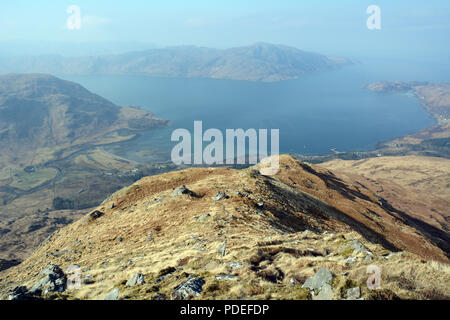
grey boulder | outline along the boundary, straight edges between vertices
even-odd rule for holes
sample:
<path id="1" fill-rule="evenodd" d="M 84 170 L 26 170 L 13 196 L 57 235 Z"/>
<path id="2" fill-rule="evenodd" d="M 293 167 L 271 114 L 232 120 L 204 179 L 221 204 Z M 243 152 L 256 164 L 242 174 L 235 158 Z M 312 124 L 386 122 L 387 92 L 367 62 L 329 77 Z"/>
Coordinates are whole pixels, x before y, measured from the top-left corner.
<path id="1" fill-rule="evenodd" d="M 176 189 L 172 192 L 171 197 L 179 196 L 184 195 L 196 196 L 195 195 L 195 193 L 187 188 L 185 185 L 182 185 L 182 186 Z"/>
<path id="2" fill-rule="evenodd" d="M 45 276 L 39 280 L 30 290 L 30 294 L 36 294 L 43 293 L 45 294 L 51 292 L 61 292 L 65 291 L 66 287 L 67 278 L 63 271 L 56 265 L 50 264 L 48 267 L 39 273 Z"/>
<path id="3" fill-rule="evenodd" d="M 321 288 L 318 294 L 316 295 L 313 294 L 313 300 L 332 300 L 333 296 L 333 291 L 332 286 L 326 283 Z"/>
<path id="4" fill-rule="evenodd" d="M 325 284 L 329 284 L 330 285 L 332 284 L 333 276 L 332 272 L 328 269 L 327 268 L 323 268 L 319 270 L 318 270 L 314 276 L 308 278 L 305 282 L 302 287 L 307 288 L 311 290 L 316 291 L 320 290 Z"/>
<path id="5" fill-rule="evenodd" d="M 118 300 L 119 294 L 119 289 L 117 288 L 112 289 L 106 296 L 105 296 L 103 300 Z"/>
<path id="6" fill-rule="evenodd" d="M 206 283 L 203 279 L 196 277 L 190 277 L 188 280 L 182 283 L 176 287 L 173 291 L 171 295 L 171 298 L 175 300 L 183 300 L 193 298 L 198 296 L 201 294 L 203 285 Z"/>
<path id="7" fill-rule="evenodd" d="M 226 193 L 221 191 L 217 193 L 212 199 L 216 201 L 219 201 L 224 199 L 228 199 L 229 197 L 229 196 L 225 194 Z"/>
<path id="8" fill-rule="evenodd" d="M 144 276 L 144 275 L 140 273 L 136 273 L 126 282 L 126 286 L 130 286 L 131 287 L 144 284 L 145 283 Z"/>

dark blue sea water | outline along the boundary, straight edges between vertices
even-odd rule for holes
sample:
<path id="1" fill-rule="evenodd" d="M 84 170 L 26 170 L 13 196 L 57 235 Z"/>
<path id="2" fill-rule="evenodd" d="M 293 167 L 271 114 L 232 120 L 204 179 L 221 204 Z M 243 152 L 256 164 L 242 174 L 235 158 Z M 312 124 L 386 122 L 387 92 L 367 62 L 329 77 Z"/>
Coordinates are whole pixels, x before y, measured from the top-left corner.
<path id="1" fill-rule="evenodd" d="M 126 157 L 143 162 L 147 160 L 136 153 L 143 148 L 153 149 L 163 161 L 169 158 L 171 148 L 176 144 L 170 141 L 171 132 L 177 128 L 193 129 L 193 120 L 202 120 L 204 129 L 217 128 L 222 130 L 240 128 L 255 128 L 280 129 L 280 153 L 323 154 L 330 153 L 332 148 L 342 151 L 362 151 L 374 148 L 376 143 L 411 133 L 433 124 L 434 120 L 427 114 L 415 98 L 406 94 L 378 94 L 363 88 L 365 84 L 381 80 L 408 80 L 448 81 L 448 75 L 441 72 L 439 66 L 432 67 L 419 64 L 409 64 L 392 61 L 365 61 L 361 64 L 338 70 L 307 75 L 299 79 L 272 83 L 203 79 L 159 78 L 140 76 L 63 76 L 63 78 L 80 83 L 91 91 L 104 97 L 119 105 L 141 106 L 159 116 L 172 121 L 172 127 L 147 132 L 137 139 L 126 143 L 122 148 Z"/>

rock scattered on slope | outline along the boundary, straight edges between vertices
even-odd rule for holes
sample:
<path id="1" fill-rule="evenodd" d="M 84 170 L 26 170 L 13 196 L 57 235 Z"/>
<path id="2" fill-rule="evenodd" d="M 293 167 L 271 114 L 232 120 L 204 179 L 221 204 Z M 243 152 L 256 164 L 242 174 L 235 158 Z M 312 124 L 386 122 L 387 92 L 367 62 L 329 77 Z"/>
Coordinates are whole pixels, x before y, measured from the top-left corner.
<path id="1" fill-rule="evenodd" d="M 350 265 L 348 264 L 352 264 L 355 263 L 358 259 L 358 257 L 350 257 L 346 259 L 345 258 L 344 263 Z"/>
<path id="2" fill-rule="evenodd" d="M 172 299 L 177 300 L 181 300 L 190 299 L 198 296 L 201 294 L 203 285 L 206 283 L 203 279 L 196 277 L 190 277 L 188 280 L 182 283 L 176 287 L 173 291 L 171 295 Z"/>
<path id="3" fill-rule="evenodd" d="M 228 266 L 229 265 L 232 269 L 238 269 L 242 268 L 243 265 L 241 263 L 237 262 L 229 262 Z"/>
<path id="4" fill-rule="evenodd" d="M 264 201 L 262 199 L 258 199 L 257 204 L 256 202 L 257 207 L 261 209 L 264 208 Z"/>
<path id="5" fill-rule="evenodd" d="M 229 281 L 234 280 L 239 278 L 239 277 L 235 275 L 225 274 L 219 274 L 214 277 L 218 280 L 225 280 Z"/>
<path id="6" fill-rule="evenodd" d="M 331 271 L 330 270 L 326 268 L 321 268 L 323 269 L 318 270 L 314 276 L 308 278 L 305 282 L 302 287 L 307 288 L 314 291 L 318 291 L 326 284 L 331 284 L 333 279 L 333 275 Z"/>
<path id="7" fill-rule="evenodd" d="M 222 255 L 220 256 L 224 257 L 226 254 L 226 244 L 227 246 L 226 239 L 221 247 L 218 247 L 220 248 L 216 251 Z"/>
<path id="8" fill-rule="evenodd" d="M 327 283 L 325 283 L 320 289 L 317 295 L 315 294 L 312 295 L 313 300 L 332 300 L 333 296 L 333 290 L 331 285 Z"/>
<path id="9" fill-rule="evenodd" d="M 29 298 L 28 290 L 26 286 L 18 286 L 8 292 L 8 296 L 7 300 L 25 300 Z"/>
<path id="10" fill-rule="evenodd" d="M 224 192 L 221 191 L 217 193 L 212 199 L 216 201 L 219 201 L 224 199 L 228 199 L 230 197 Z"/>
<path id="11" fill-rule="evenodd" d="M 50 292 L 63 292 L 66 287 L 67 278 L 63 271 L 57 265 L 51 264 L 46 268 L 39 273 L 45 276 L 35 284 L 30 290 L 30 294 L 39 294 L 41 293 L 46 294 Z"/>
<path id="12" fill-rule="evenodd" d="M 346 294 L 347 300 L 355 300 L 360 298 L 361 296 L 361 292 L 360 287 L 355 287 L 346 290 Z"/>
<path id="13" fill-rule="evenodd" d="M 209 214 L 204 214 L 199 216 L 195 218 L 197 221 L 202 222 L 211 217 L 212 216 L 208 213 Z"/>
<path id="14" fill-rule="evenodd" d="M 104 300 L 118 300 L 119 294 L 119 289 L 117 288 L 115 288 L 111 290 L 104 298 Z"/>
<path id="15" fill-rule="evenodd" d="M 333 297 L 333 292 L 332 283 L 334 276 L 330 270 L 326 268 L 322 268 L 313 276 L 308 278 L 305 282 L 302 287 L 310 289 L 312 292 L 312 296 L 313 300 L 331 300 Z"/>
<path id="16" fill-rule="evenodd" d="M 165 294 L 157 293 L 153 298 L 153 300 L 167 300 L 167 296 Z"/>
<path id="17" fill-rule="evenodd" d="M 96 210 L 92 212 L 89 215 L 89 216 L 91 219 L 95 219 L 99 218 L 104 215 L 104 213 L 100 211 Z"/>
<path id="18" fill-rule="evenodd" d="M 143 274 L 139 273 L 135 273 L 126 283 L 126 286 L 130 286 L 131 287 L 144 284 L 145 283 L 145 279 Z"/>
<path id="19" fill-rule="evenodd" d="M 84 276 L 81 280 L 82 284 L 89 285 L 95 283 L 95 280 L 94 280 L 92 275 L 88 275 Z"/>
<path id="20" fill-rule="evenodd" d="M 184 195 L 188 195 L 193 196 L 197 195 L 192 191 L 190 190 L 184 185 L 182 185 L 182 186 L 176 189 L 172 192 L 171 197 L 179 196 Z"/>
<path id="21" fill-rule="evenodd" d="M 359 254 L 372 255 L 372 254 L 368 248 L 357 239 L 354 239 L 346 246 L 342 249 L 340 253 L 353 249 L 352 253 L 356 255 L 357 254 Z"/>

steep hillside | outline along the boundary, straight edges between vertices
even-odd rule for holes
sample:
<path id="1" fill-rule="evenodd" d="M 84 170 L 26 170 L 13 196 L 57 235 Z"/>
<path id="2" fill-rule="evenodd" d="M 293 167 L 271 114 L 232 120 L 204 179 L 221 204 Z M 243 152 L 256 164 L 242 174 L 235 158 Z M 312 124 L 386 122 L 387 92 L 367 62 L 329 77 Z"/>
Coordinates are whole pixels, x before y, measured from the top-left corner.
<path id="1" fill-rule="evenodd" d="M 340 171 L 350 172 L 364 176 L 373 180 L 381 181 L 388 179 L 398 184 L 403 187 L 411 188 L 429 195 L 438 196 L 448 201 L 450 200 L 450 160 L 444 158 L 412 156 L 405 156 L 401 157 L 378 157 L 361 160 L 334 160 L 320 164 L 335 172 Z"/>
<path id="2" fill-rule="evenodd" d="M 169 121 L 157 118 L 147 111 L 132 107 L 120 107 L 74 83 L 43 74 L 9 74 L 0 76 L 0 248 L 1 270 L 11 264 L 7 261 L 18 261 L 28 256 L 34 248 L 54 230 L 73 221 L 81 215 L 87 212 L 82 210 L 98 205 L 106 196 L 119 189 L 136 181 L 136 177 L 142 174 L 133 162 L 119 158 L 102 150 L 102 145 L 129 140 L 136 136 L 140 131 L 163 127 L 169 125 Z"/>
<path id="3" fill-rule="evenodd" d="M 145 178 L 107 198 L 103 204 L 82 219 L 59 230 L 36 250 L 32 256 L 21 264 L 0 273 L 0 291 L 4 298 L 124 299 L 220 299 L 224 298 L 289 299 L 340 299 L 351 298 L 378 299 L 411 298 L 428 299 L 449 297 L 450 271 L 448 265 L 448 247 L 428 238 L 405 217 L 369 189 L 359 184 L 351 184 L 325 169 L 300 162 L 289 156 L 281 156 L 280 171 L 275 177 L 261 176 L 258 166 L 243 170 L 221 168 L 189 169 Z M 65 277 L 62 271 L 75 264 L 81 270 L 82 288 L 64 291 L 59 281 Z M 381 268 L 381 288 L 373 291 L 366 286 L 368 265 L 376 265 Z M 39 281 L 43 276 L 50 273 L 53 277 Z"/>
<path id="4" fill-rule="evenodd" d="M 120 107 L 72 82 L 62 80 L 52 76 L 43 74 L 9 74 L 0 76 L 0 146 L 3 150 L 0 156 L 0 164 L 11 162 L 27 165 L 35 165 L 55 155 L 54 152 L 62 153 L 64 149 L 90 143 L 111 142 L 121 138 L 112 134 L 121 129 L 148 129 L 167 125 L 167 121 L 153 117 L 153 115 L 143 110 L 127 107 Z M 20 153 L 21 157 L 16 156 Z"/>
<path id="5" fill-rule="evenodd" d="M 330 57 L 315 53 L 307 52 L 292 47 L 262 43 L 258 43 L 250 46 L 222 50 L 202 47 L 186 46 L 172 47 L 115 55 L 109 55 L 92 57 L 66 58 L 58 56 L 38 56 L 7 58 L 0 59 L 0 72 L 41 72 L 59 74 L 133 74 L 170 77 L 203 78 L 210 78 L 257 81 L 277 81 L 297 78 L 304 73 L 327 70 L 353 63 L 346 58 Z"/>
<path id="6" fill-rule="evenodd" d="M 354 161 L 335 160 L 320 164 L 343 177 L 349 177 L 373 190 L 380 196 L 385 199 L 396 208 L 447 233 L 450 229 L 450 160 L 442 158 L 410 156 L 402 157 L 380 157 Z"/>

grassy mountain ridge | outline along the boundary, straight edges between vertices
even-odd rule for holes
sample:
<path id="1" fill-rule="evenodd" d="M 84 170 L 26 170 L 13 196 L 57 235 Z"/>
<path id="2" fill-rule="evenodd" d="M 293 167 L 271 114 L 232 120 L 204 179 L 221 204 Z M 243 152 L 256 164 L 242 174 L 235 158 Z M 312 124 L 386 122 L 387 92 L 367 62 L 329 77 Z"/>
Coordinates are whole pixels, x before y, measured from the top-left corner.
<path id="1" fill-rule="evenodd" d="M 144 178 L 132 185 L 115 193 L 84 218 L 59 230 L 36 250 L 34 254 L 20 265 L 0 273 L 0 292 L 5 293 L 14 286 L 24 285 L 30 288 L 39 280 L 39 274 L 50 262 L 64 269 L 73 264 L 80 266 L 84 283 L 79 289 L 58 293 L 43 294 L 46 299 L 103 299 L 107 294 L 117 292 L 118 299 L 167 299 L 179 297 L 176 291 L 179 285 L 194 280 L 200 283 L 200 293 L 185 298 L 220 299 L 315 299 L 321 296 L 305 288 L 306 279 L 325 267 L 333 273 L 332 293 L 327 298 L 340 299 L 347 297 L 349 288 L 358 287 L 364 299 L 396 297 L 424 299 L 449 296 L 447 284 L 450 277 L 447 254 L 369 189 L 320 167 L 302 163 L 289 156 L 282 156 L 280 160 L 280 172 L 274 177 L 261 176 L 258 166 L 243 170 L 220 168 L 189 169 Z M 374 263 L 383 269 L 382 290 L 370 290 L 366 284 L 366 267 Z M 141 275 L 146 281 L 130 285 L 126 282 L 135 275 Z M 430 260 L 440 260 L 443 264 Z"/>

